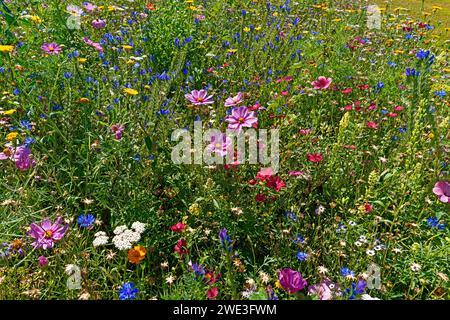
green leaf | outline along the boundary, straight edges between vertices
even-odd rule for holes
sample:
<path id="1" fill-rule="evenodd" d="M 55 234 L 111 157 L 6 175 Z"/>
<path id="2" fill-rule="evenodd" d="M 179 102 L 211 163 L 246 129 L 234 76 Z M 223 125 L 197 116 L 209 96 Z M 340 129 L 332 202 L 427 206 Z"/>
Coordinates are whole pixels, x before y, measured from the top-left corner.
<path id="1" fill-rule="evenodd" d="M 151 140 L 150 137 L 146 136 L 144 139 L 144 141 L 148 151 L 151 152 L 152 150 L 152 145 L 153 145 Z"/>

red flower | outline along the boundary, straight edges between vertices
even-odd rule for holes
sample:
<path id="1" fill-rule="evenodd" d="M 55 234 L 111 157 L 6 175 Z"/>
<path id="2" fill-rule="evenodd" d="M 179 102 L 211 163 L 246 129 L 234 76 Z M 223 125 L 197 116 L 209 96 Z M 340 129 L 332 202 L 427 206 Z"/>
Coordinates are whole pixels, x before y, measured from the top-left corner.
<path id="1" fill-rule="evenodd" d="M 265 180 L 272 176 L 273 174 L 272 168 L 268 167 L 269 168 L 264 168 L 262 169 L 257 173 L 256 178 L 258 180 Z"/>
<path id="2" fill-rule="evenodd" d="M 378 124 L 372 121 L 368 121 L 370 122 L 367 122 L 367 127 L 373 129 L 378 129 Z"/>
<path id="3" fill-rule="evenodd" d="M 343 90 L 342 93 L 347 94 L 347 93 L 351 93 L 352 92 L 352 88 L 347 88 Z"/>
<path id="4" fill-rule="evenodd" d="M 278 176 L 272 176 L 267 180 L 267 184 L 266 182 L 267 187 L 272 188 L 278 192 L 283 188 L 286 186 L 283 180 Z"/>
<path id="5" fill-rule="evenodd" d="M 364 205 L 365 213 L 371 213 L 373 210 L 373 206 L 369 203 L 365 203 Z"/>
<path id="6" fill-rule="evenodd" d="M 187 241 L 185 239 L 181 239 L 177 241 L 177 243 L 174 248 L 174 251 L 180 254 L 180 255 L 184 255 L 188 253 L 187 245 Z"/>
<path id="7" fill-rule="evenodd" d="M 213 288 L 208 289 L 207 294 L 208 299 L 212 299 L 211 300 L 216 298 L 218 294 L 218 289 L 217 287 L 213 287 Z"/>
<path id="8" fill-rule="evenodd" d="M 256 201 L 259 202 L 263 202 L 267 199 L 266 195 L 262 194 L 257 194 L 255 198 Z"/>
<path id="9" fill-rule="evenodd" d="M 184 231 L 184 230 L 186 227 L 186 225 L 180 222 L 177 223 L 170 227 L 171 231 L 176 232 L 180 232 Z"/>
<path id="10" fill-rule="evenodd" d="M 152 3 L 148 3 L 147 5 L 147 9 L 152 11 L 156 9 L 155 8 L 153 4 Z"/>
<path id="11" fill-rule="evenodd" d="M 307 157 L 308 161 L 312 162 L 317 163 L 323 160 L 323 156 L 319 153 L 310 153 L 306 155 L 308 156 Z"/>

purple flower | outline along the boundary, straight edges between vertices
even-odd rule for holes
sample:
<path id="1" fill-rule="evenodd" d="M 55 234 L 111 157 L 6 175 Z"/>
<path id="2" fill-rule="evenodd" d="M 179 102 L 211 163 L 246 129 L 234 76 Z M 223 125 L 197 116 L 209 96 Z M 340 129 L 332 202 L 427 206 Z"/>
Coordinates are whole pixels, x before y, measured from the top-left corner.
<path id="1" fill-rule="evenodd" d="M 15 150 L 13 158 L 17 168 L 23 171 L 35 166 L 36 163 L 34 159 L 31 159 L 31 153 L 30 149 L 26 146 L 20 146 L 15 149 Z"/>
<path id="2" fill-rule="evenodd" d="M 303 279 L 303 278 L 300 272 L 293 270 L 289 268 L 285 268 L 279 271 L 279 281 L 281 286 L 290 294 L 295 293 L 303 289 L 307 286 L 307 281 Z"/>
<path id="3" fill-rule="evenodd" d="M 51 43 L 44 43 L 41 47 L 42 50 L 49 54 L 54 55 L 58 54 L 62 51 L 62 47 L 57 44 L 58 43 L 53 42 Z"/>
<path id="4" fill-rule="evenodd" d="M 255 112 L 251 112 L 246 108 L 248 107 L 242 106 L 244 107 L 239 107 L 232 110 L 232 114 L 227 116 L 225 120 L 228 124 L 228 129 L 230 129 L 234 130 L 238 132 L 243 128 L 241 127 L 252 127 L 253 124 L 257 123 L 258 120 L 254 113 Z"/>
<path id="5" fill-rule="evenodd" d="M 235 106 L 240 103 L 242 102 L 242 94 L 240 91 L 236 96 L 227 98 L 225 102 L 225 107 Z"/>
<path id="6" fill-rule="evenodd" d="M 91 24 L 93 28 L 97 29 L 101 29 L 105 27 L 106 25 L 106 21 L 104 20 L 98 19 L 94 19 L 96 20 L 93 20 Z"/>
<path id="7" fill-rule="evenodd" d="M 123 125 L 119 124 L 115 124 L 111 126 L 111 130 L 115 135 L 115 139 L 117 140 L 121 140 L 122 138 L 123 130 L 124 132 L 125 128 Z"/>
<path id="8" fill-rule="evenodd" d="M 438 196 L 439 200 L 444 203 L 450 203 L 450 183 L 446 181 L 438 181 L 435 185 L 432 191 L 433 191 L 434 194 Z"/>
<path id="9" fill-rule="evenodd" d="M 203 90 L 193 90 L 190 94 L 186 94 L 185 97 L 194 105 L 203 105 L 215 103 L 212 99 L 212 95 L 207 96 L 207 91 L 202 89 Z"/>
<path id="10" fill-rule="evenodd" d="M 64 235 L 68 227 L 68 224 L 62 225 L 62 217 L 58 217 L 55 222 L 56 223 L 51 223 L 50 219 L 47 218 L 39 225 L 33 222 L 30 226 L 30 231 L 27 233 L 36 240 L 32 244 L 36 249 L 40 248 L 47 249 L 52 248 L 55 242 L 61 239 Z"/>
<path id="11" fill-rule="evenodd" d="M 48 259 L 44 256 L 40 256 L 38 259 L 38 264 L 43 267 L 48 265 Z"/>
<path id="12" fill-rule="evenodd" d="M 227 232 L 226 228 L 220 229 L 219 236 L 222 246 L 230 252 L 231 252 L 232 248 L 232 241 L 230 237 L 227 233 Z"/>

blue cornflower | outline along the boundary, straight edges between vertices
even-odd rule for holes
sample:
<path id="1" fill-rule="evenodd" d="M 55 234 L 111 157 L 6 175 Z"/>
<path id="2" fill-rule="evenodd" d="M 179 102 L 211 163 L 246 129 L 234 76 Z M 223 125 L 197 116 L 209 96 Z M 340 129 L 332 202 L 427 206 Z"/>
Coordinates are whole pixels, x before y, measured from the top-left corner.
<path id="1" fill-rule="evenodd" d="M 296 239 L 294 240 L 293 241 L 294 244 L 302 244 L 305 242 L 305 238 L 302 235 L 298 235 Z"/>
<path id="2" fill-rule="evenodd" d="M 434 217 L 431 217 L 427 219 L 427 225 L 432 228 L 433 228 L 437 227 L 439 223 L 438 219 Z"/>
<path id="3" fill-rule="evenodd" d="M 446 224 L 442 223 L 438 225 L 438 230 L 442 230 L 441 231 L 445 229 L 445 225 Z"/>
<path id="4" fill-rule="evenodd" d="M 297 217 L 295 213 L 293 212 L 285 212 L 285 217 L 294 221 L 298 220 L 297 219 Z"/>
<path id="5" fill-rule="evenodd" d="M 401 127 L 397 130 L 401 133 L 405 133 L 407 130 L 407 128 L 405 127 Z"/>
<path id="6" fill-rule="evenodd" d="M 429 57 L 430 53 L 430 50 L 425 51 L 423 50 L 419 50 L 417 54 L 416 53 L 416 57 L 420 60 L 422 60 Z"/>
<path id="7" fill-rule="evenodd" d="M 355 275 L 355 273 L 346 267 L 343 267 L 341 270 L 341 275 L 345 277 L 354 277 Z"/>
<path id="8" fill-rule="evenodd" d="M 21 126 L 24 127 L 25 130 L 31 130 L 32 128 L 32 127 L 31 123 L 27 120 L 21 120 L 20 123 Z"/>
<path id="9" fill-rule="evenodd" d="M 139 291 L 132 282 L 127 282 L 122 285 L 119 291 L 119 299 L 122 300 L 131 300 L 135 299 Z"/>
<path id="10" fill-rule="evenodd" d="M 227 232 L 226 228 L 224 228 L 220 230 L 219 235 L 220 240 L 223 247 L 230 252 L 231 252 L 232 246 L 232 241 L 230 237 L 227 233 Z"/>
<path id="11" fill-rule="evenodd" d="M 203 267 L 197 263 L 193 263 L 191 267 L 195 274 L 202 277 L 205 275 L 205 271 Z"/>
<path id="12" fill-rule="evenodd" d="M 296 256 L 299 261 L 306 261 L 308 257 L 308 254 L 304 252 L 298 251 L 300 252 L 297 252 Z"/>
<path id="13" fill-rule="evenodd" d="M 413 68 L 406 68 L 405 70 L 405 74 L 407 77 L 410 76 L 419 76 L 420 74 L 421 73 L 415 70 L 417 69 Z"/>
<path id="14" fill-rule="evenodd" d="M 433 93 L 436 95 L 443 98 L 444 97 L 445 97 L 447 93 L 446 92 L 445 90 L 437 90 Z"/>
<path id="15" fill-rule="evenodd" d="M 356 298 L 356 295 L 359 295 L 364 293 L 366 288 L 366 281 L 362 280 L 359 280 L 357 284 L 353 282 L 352 284 L 352 288 L 346 288 L 343 293 L 344 298 L 345 297 L 348 297 L 349 300 L 352 300 Z"/>
<path id="16" fill-rule="evenodd" d="M 77 223 L 81 226 L 79 227 L 87 228 L 91 227 L 95 221 L 96 220 L 94 216 L 91 214 L 82 214 L 78 216 Z"/>

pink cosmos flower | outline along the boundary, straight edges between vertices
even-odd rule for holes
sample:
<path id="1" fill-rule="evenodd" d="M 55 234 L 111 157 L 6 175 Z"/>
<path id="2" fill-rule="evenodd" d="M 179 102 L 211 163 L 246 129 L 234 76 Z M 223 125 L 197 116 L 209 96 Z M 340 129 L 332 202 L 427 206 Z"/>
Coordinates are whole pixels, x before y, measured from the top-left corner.
<path id="1" fill-rule="evenodd" d="M 256 176 L 256 179 L 261 180 L 265 180 L 272 176 L 273 174 L 272 168 L 270 167 L 266 168 L 264 168 L 259 171 Z"/>
<path id="2" fill-rule="evenodd" d="M 99 43 L 94 42 L 88 38 L 86 37 L 84 37 L 83 40 L 85 43 L 93 47 L 94 48 L 99 52 L 103 52 L 104 49 L 103 48 Z"/>
<path id="3" fill-rule="evenodd" d="M 234 108 L 231 115 L 228 115 L 225 119 L 226 122 L 228 122 L 228 129 L 234 130 L 238 132 L 243 128 L 241 127 L 252 127 L 252 125 L 257 123 L 258 119 L 257 118 L 253 112 L 248 111 L 247 107 L 242 107 Z"/>
<path id="4" fill-rule="evenodd" d="M 255 196 L 255 200 L 258 202 L 264 202 L 267 198 L 267 196 L 263 194 L 258 194 Z"/>
<path id="5" fill-rule="evenodd" d="M 185 97 L 194 105 L 202 105 L 213 104 L 214 102 L 212 99 L 212 95 L 208 95 L 207 91 L 202 89 L 203 90 L 193 90 L 190 94 L 186 94 Z"/>
<path id="6" fill-rule="evenodd" d="M 43 248 L 44 250 L 48 249 L 53 248 L 55 242 L 60 240 L 64 235 L 68 227 L 68 224 L 62 225 L 62 217 L 58 217 L 53 225 L 48 217 L 39 225 L 33 222 L 30 226 L 30 230 L 28 234 L 36 240 L 32 244 L 36 249 Z"/>
<path id="7" fill-rule="evenodd" d="M 327 89 L 330 85 L 332 81 L 332 78 L 328 78 L 321 76 L 316 80 L 311 83 L 314 87 L 314 89 Z"/>
<path id="8" fill-rule="evenodd" d="M 53 42 L 51 43 L 44 43 L 41 47 L 41 49 L 47 53 L 47 54 L 54 55 L 58 54 L 62 51 L 62 47 L 57 44 L 58 43 Z"/>
<path id="9" fill-rule="evenodd" d="M 229 148 L 232 144 L 232 140 L 227 136 L 226 135 L 221 133 L 221 134 L 211 136 L 210 144 L 207 146 L 207 150 L 211 153 L 216 153 L 220 155 L 221 156 L 225 156 L 228 152 Z"/>
<path id="10" fill-rule="evenodd" d="M 13 158 L 14 148 L 10 147 L 8 147 L 4 149 L 3 152 L 0 153 L 0 160 L 4 160 L 11 159 Z"/>
<path id="11" fill-rule="evenodd" d="M 85 2 L 83 5 L 86 11 L 89 12 L 93 12 L 97 7 L 97 6 L 89 2 Z"/>
<path id="12" fill-rule="evenodd" d="M 439 200 L 444 203 L 450 203 L 450 182 L 446 181 L 438 181 L 435 185 L 432 191 L 433 191 L 434 194 L 438 196 Z"/>
<path id="13" fill-rule="evenodd" d="M 332 300 L 334 296 L 335 297 L 340 295 L 340 291 L 339 286 L 335 283 L 328 279 L 324 279 L 321 283 L 314 285 L 309 286 L 308 289 L 308 294 L 311 295 L 316 295 L 318 296 L 320 300 Z"/>
<path id="14" fill-rule="evenodd" d="M 240 91 L 236 96 L 227 98 L 225 102 L 225 107 L 235 106 L 243 101 L 242 98 L 242 94 Z"/>

